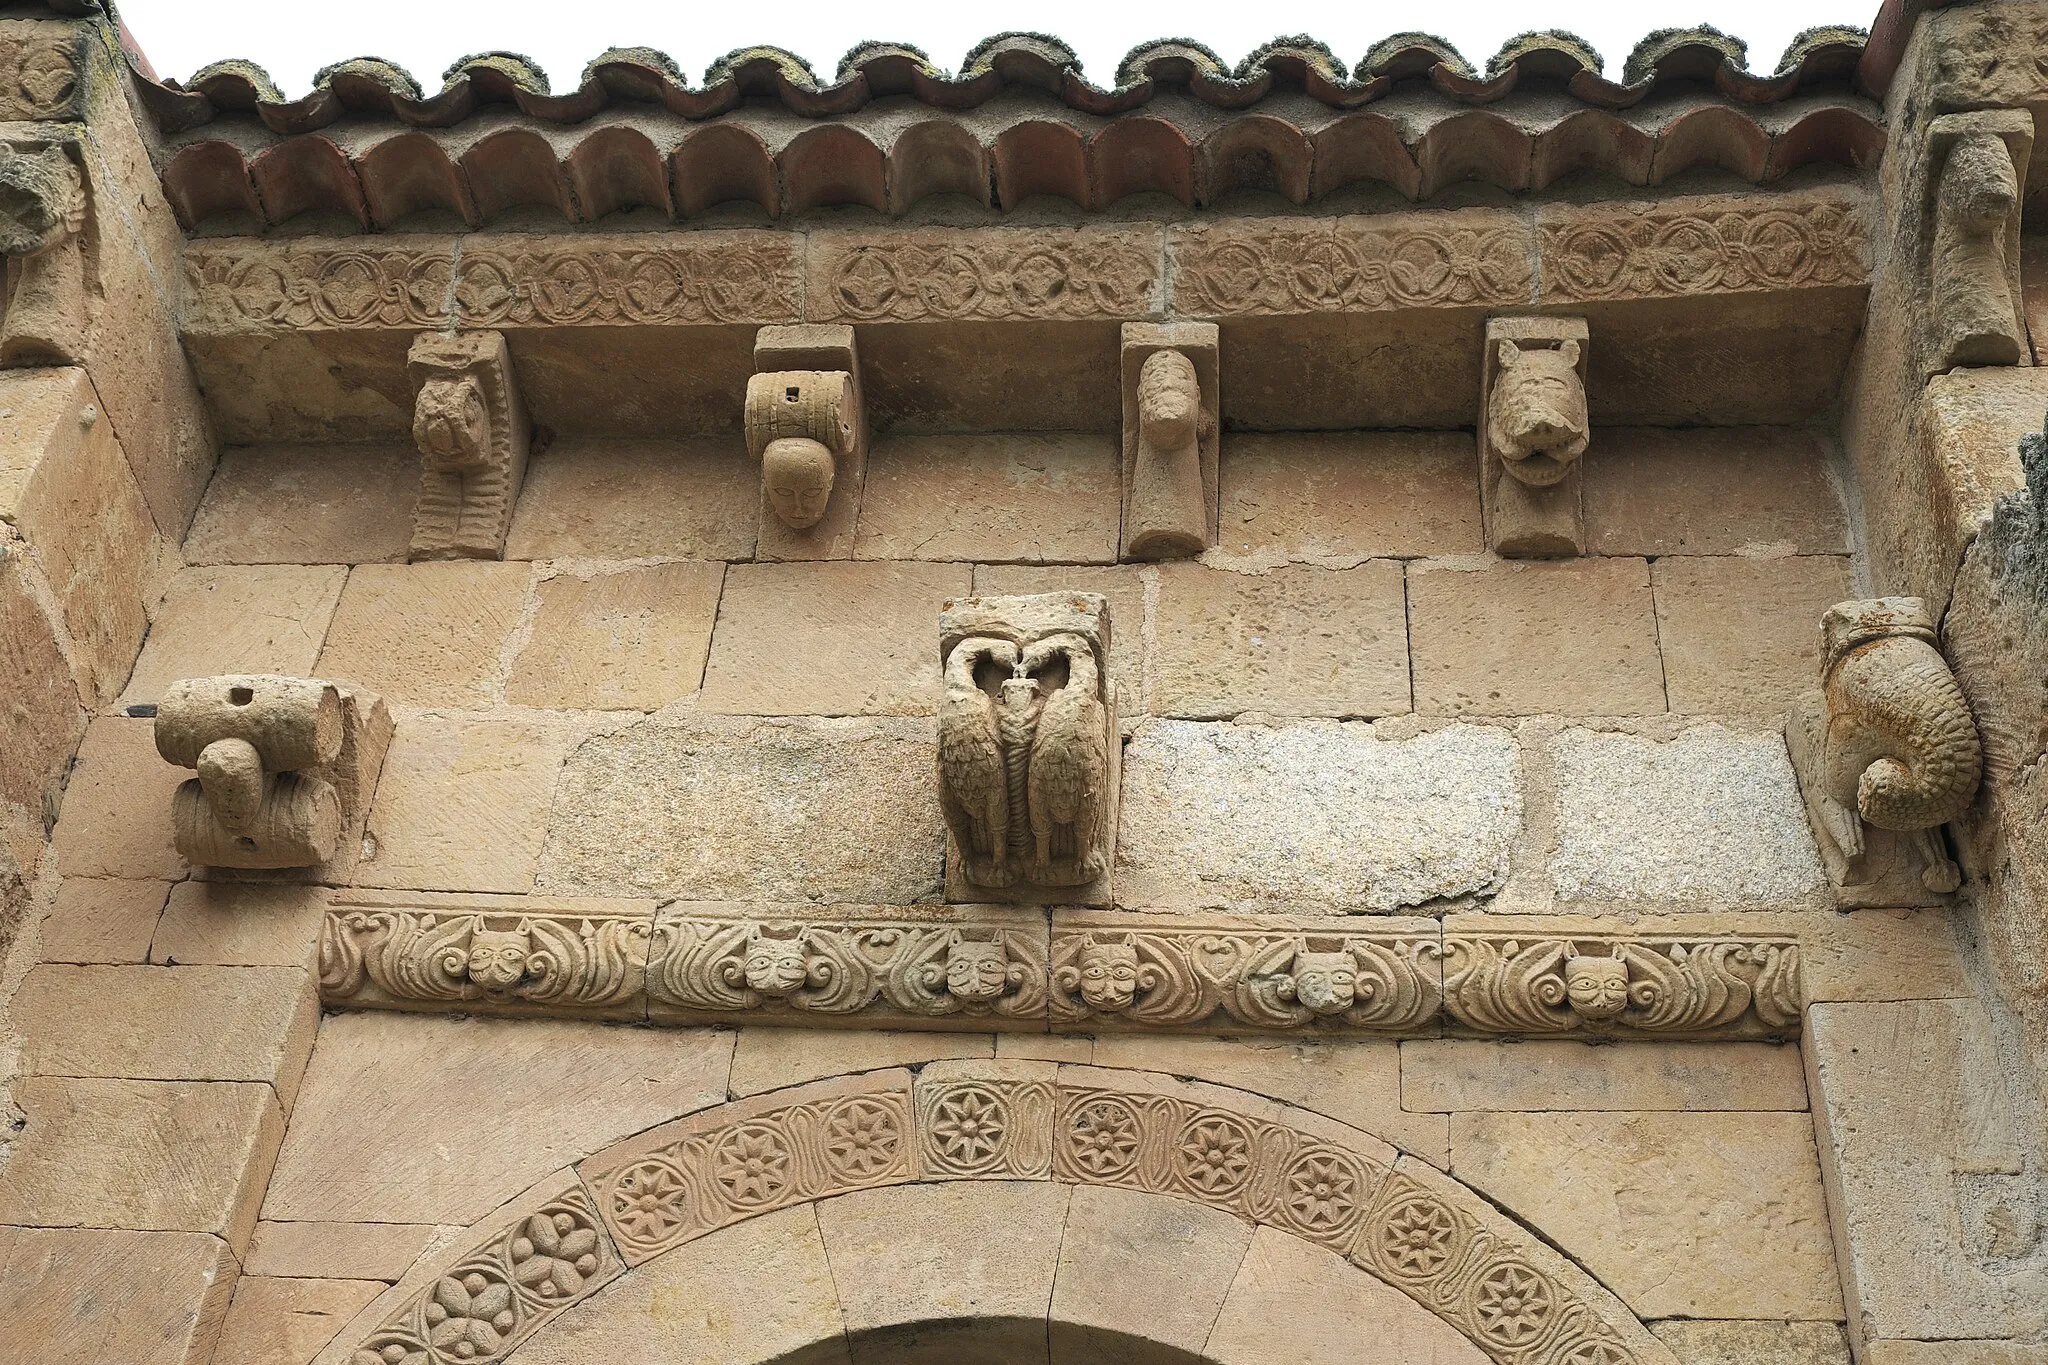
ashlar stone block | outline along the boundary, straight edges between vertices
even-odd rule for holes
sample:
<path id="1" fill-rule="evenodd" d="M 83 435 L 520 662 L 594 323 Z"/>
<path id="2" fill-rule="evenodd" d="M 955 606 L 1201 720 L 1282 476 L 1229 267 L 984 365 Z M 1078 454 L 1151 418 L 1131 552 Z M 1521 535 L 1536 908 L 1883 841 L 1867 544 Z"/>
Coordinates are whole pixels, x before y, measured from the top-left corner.
<path id="1" fill-rule="evenodd" d="M 680 723 L 651 720 L 587 741 L 570 754 L 550 818 L 538 886 L 549 892 L 634 895 L 663 894 L 697 900 L 772 900 L 899 904 L 938 899 L 944 831 L 937 798 L 936 751 L 932 721 L 903 719 L 769 720 L 709 717 Z M 928 657 L 931 617 L 925 616 L 922 632 Z"/>
<path id="2" fill-rule="evenodd" d="M 208 1234 L 20 1227 L 0 1235 L 0 1322 L 5 1322 L 9 1360 L 55 1359 L 120 1362 L 124 1365 L 205 1365 L 215 1358 L 215 1343 L 236 1282 L 236 1259 L 224 1240 Z"/>
<path id="3" fill-rule="evenodd" d="M 1533 1039 L 1511 1044 L 1491 1039 L 1416 1039 L 1400 1042 L 1400 1103 L 1409 1110 L 1454 1112 L 1651 1111 L 1805 1111 L 1808 1097 L 1798 1048 L 1757 1043 L 1644 1043 L 1621 1047 L 1597 1047 L 1574 1041 Z"/>
<path id="4" fill-rule="evenodd" d="M 507 696 L 513 704 L 550 708 L 653 711 L 696 690 L 701 684 L 725 569 L 720 564 L 676 562 L 595 574 L 564 572 L 539 583 L 539 604 L 527 643 L 513 662 Z"/>
<path id="5" fill-rule="evenodd" d="M 223 452 L 182 547 L 186 564 L 338 564 L 404 561 L 408 550 L 413 506 L 417 496 L 417 451 L 397 445 L 306 446 L 297 444 L 232 447 Z"/>
<path id="6" fill-rule="evenodd" d="M 88 1227 L 212 1233 L 238 1254 L 246 1246 L 284 1130 L 284 1116 L 270 1085 L 258 1083 L 162 1081 L 41 1076 L 20 1080 L 13 1095 L 28 1118 L 7 1165 L 0 1169 L 0 1223 L 46 1227 Z"/>
<path id="7" fill-rule="evenodd" d="M 1224 1211 L 1189 1202 L 1171 1201 L 1120 1188 L 1083 1186 L 1074 1190 L 1061 1243 L 1050 1313 L 1051 1358 L 1086 1365 L 1164 1361 L 1200 1354 L 1252 1241 L 1254 1228 Z"/>
<path id="8" fill-rule="evenodd" d="M 532 460 L 508 539 L 506 557 L 513 560 L 550 560 L 563 558 L 742 560 L 754 556 L 760 472 L 738 439 L 698 438 L 681 441 L 565 438 Z"/>
<path id="9" fill-rule="evenodd" d="M 71 877 L 62 881 L 53 907 L 42 924 L 41 957 L 45 963 L 140 963 L 146 960 L 170 886 L 157 880 L 123 880 Z"/>
<path id="10" fill-rule="evenodd" d="M 1171 564 L 1160 567 L 1151 692 L 1155 713 L 1197 719 L 1225 718 L 1250 711 L 1285 716 L 1375 717 L 1404 714 L 1411 708 L 1403 572 L 1398 562 L 1382 560 L 1340 570 L 1288 565 L 1256 574 L 1232 573 L 1194 564 Z"/>
<path id="11" fill-rule="evenodd" d="M 1801 556 L 1759 559 L 1732 556 L 1672 557 L 1659 558 L 1652 566 L 1660 643 L 1671 709 L 1675 712 L 1776 715 L 1815 683 L 1821 665 L 1818 623 L 1824 610 L 1850 593 L 1849 560 L 1835 556 Z"/>
<path id="12" fill-rule="evenodd" d="M 1117 554 L 1117 478 L 1114 447 L 1097 435 L 1058 434 L 893 435 L 878 442 L 870 463 L 853 554 L 858 559 L 967 560 L 989 563 L 1113 563 Z"/>
<path id="13" fill-rule="evenodd" d="M 394 1283 L 401 1279 L 441 1231 L 432 1226 L 381 1223 L 294 1222 L 259 1221 L 243 1263 L 245 1275 Z"/>
<path id="14" fill-rule="evenodd" d="M 1549 870 L 1559 902 L 1679 908 L 1782 908 L 1814 904 L 1824 891 L 1823 874 L 1782 739 L 1775 732 L 1743 733 L 1717 725 L 1700 725 L 1664 742 L 1642 736 L 1569 728 L 1549 742 L 1555 779 L 1556 841 Z"/>
<path id="15" fill-rule="evenodd" d="M 176 881 L 186 875 L 187 865 L 174 846 L 171 818 L 175 791 L 188 773 L 164 762 L 155 749 L 152 720 L 105 715 L 92 720 L 78 749 L 54 837 L 60 868 L 66 876 Z"/>
<path id="16" fill-rule="evenodd" d="M 313 673 L 348 571 L 338 566 L 267 565 L 260 567 L 221 566 L 186 569 L 174 577 L 155 611 L 150 633 L 121 698 L 123 704 L 155 703 L 173 681 L 227 674 L 278 674 L 303 677 Z"/>
<path id="17" fill-rule="evenodd" d="M 1455 1114 L 1452 1119 L 1452 1173 L 1537 1228 L 1618 1295 L 1640 1317 L 1836 1320 L 1842 1303 L 1812 1127 L 1805 1114 L 1557 1113 Z"/>
<path id="18" fill-rule="evenodd" d="M 215 1355 L 216 1361 L 299 1362 L 310 1360 L 371 1301 L 384 1291 L 386 1285 L 373 1281 L 318 1278 L 271 1278 L 246 1274 L 236 1282 Z"/>
<path id="19" fill-rule="evenodd" d="M 1586 458 L 1585 502 L 1591 553 L 1603 555 L 1839 555 L 1850 550 L 1846 513 L 1830 467 L 1830 439 L 1807 428 L 1745 426 L 1719 429 L 1600 428 Z"/>
<path id="20" fill-rule="evenodd" d="M 1407 589 L 1416 710 L 1423 715 L 1459 714 L 1501 716 L 1553 713 L 1618 716 L 1662 713 L 1666 705 L 1648 565 L 1639 559 L 1608 558 L 1556 564 L 1423 561 L 1409 566 Z"/>
<path id="21" fill-rule="evenodd" d="M 1119 904 L 1139 908 L 1201 907 L 1382 913 L 1435 901 L 1492 895 L 1504 883 L 1522 815 L 1520 763 L 1515 739 L 1502 728 L 1462 724 L 1398 740 L 1379 739 L 1369 725 L 1333 722 L 1264 727 L 1165 720 L 1143 724 L 1126 747 L 1117 875 Z"/>
<path id="22" fill-rule="evenodd" d="M 1369 558 L 1472 554 L 1483 550 L 1479 496 L 1472 475 L 1472 444 L 1459 434 L 1432 432 L 1371 432 L 1260 434 L 1235 432 L 1221 467 L 1220 551 L 1262 562 L 1274 558 L 1343 568 Z"/>
<path id="23" fill-rule="evenodd" d="M 725 1100 L 732 1035 L 708 1030 L 654 1033 L 576 1021 L 458 1019 L 366 1012 L 327 1018 L 262 1209 L 267 1220 L 470 1224 L 546 1174 L 630 1133 Z M 457 1095 L 490 1097 L 489 1102 L 448 1103 Z"/>
<path id="24" fill-rule="evenodd" d="M 397 704 L 474 708 L 489 705 L 500 693 L 504 642 L 522 614 L 527 598 L 529 567 L 518 563 L 444 562 L 403 565 L 360 565 L 351 570 L 331 623 L 317 669 L 319 676 L 359 685 Z"/>
<path id="25" fill-rule="evenodd" d="M 1670 1349 L 1681 1365 L 1851 1365 L 1848 1345 L 1840 1324 L 1829 1322 L 1735 1321 L 1689 1321 L 1680 1319 L 1649 1324 L 1651 1332 Z"/>

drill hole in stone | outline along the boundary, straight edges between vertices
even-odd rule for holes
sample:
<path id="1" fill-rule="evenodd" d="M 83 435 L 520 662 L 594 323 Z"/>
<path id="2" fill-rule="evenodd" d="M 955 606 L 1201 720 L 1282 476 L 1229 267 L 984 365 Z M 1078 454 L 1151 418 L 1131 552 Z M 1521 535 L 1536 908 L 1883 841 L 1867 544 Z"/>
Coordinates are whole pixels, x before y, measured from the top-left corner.
<path id="1" fill-rule="evenodd" d="M 253 701 L 253 690 L 248 687 L 239 686 L 230 688 L 228 696 L 231 705 L 239 707 L 250 705 Z"/>

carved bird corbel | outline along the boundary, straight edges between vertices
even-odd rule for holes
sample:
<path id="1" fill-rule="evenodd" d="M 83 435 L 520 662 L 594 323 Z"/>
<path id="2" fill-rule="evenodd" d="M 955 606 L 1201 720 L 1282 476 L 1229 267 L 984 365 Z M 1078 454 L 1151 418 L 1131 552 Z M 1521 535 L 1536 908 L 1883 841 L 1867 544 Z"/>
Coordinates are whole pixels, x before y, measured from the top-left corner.
<path id="1" fill-rule="evenodd" d="M 975 675 L 985 666 L 1011 673 L 1019 660 L 1016 645 L 1001 639 L 978 637 L 961 641 L 947 658 L 938 730 L 941 810 L 968 865 L 969 880 L 988 886 L 1006 886 L 1015 878 L 1009 863 L 1010 796 L 997 703 Z"/>
<path id="2" fill-rule="evenodd" d="M 1075 880 L 1086 881 L 1100 874 L 1104 861 L 1101 849 L 1094 847 L 1107 778 L 1106 717 L 1100 697 L 1099 674 L 1092 647 L 1077 634 L 1061 633 L 1036 641 L 1025 649 L 1021 662 L 1024 673 L 1037 676 L 1056 660 L 1065 660 L 1065 680 L 1044 701 L 1031 751 L 1028 782 L 1028 807 L 1037 863 L 1042 875 L 1055 861 L 1076 863 Z"/>

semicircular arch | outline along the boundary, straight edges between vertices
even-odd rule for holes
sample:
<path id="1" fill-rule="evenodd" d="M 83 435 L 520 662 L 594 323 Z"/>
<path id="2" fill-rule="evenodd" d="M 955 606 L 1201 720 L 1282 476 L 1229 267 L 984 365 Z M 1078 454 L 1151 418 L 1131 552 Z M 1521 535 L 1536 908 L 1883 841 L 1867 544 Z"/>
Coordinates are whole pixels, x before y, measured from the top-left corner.
<path id="1" fill-rule="evenodd" d="M 1323 1344 L 1372 1365 L 1674 1365 L 1668 1350 L 1592 1278 L 1459 1182 L 1355 1129 L 1245 1092 L 1142 1072 L 981 1059 L 851 1075 L 720 1105 L 613 1144 L 478 1223 L 463 1252 L 418 1267 L 323 1352 L 317 1365 L 590 1365 L 618 1360 L 887 1363 L 966 1359 L 1074 1362 L 1110 1359 L 1227 1365 L 1309 1357 Z"/>

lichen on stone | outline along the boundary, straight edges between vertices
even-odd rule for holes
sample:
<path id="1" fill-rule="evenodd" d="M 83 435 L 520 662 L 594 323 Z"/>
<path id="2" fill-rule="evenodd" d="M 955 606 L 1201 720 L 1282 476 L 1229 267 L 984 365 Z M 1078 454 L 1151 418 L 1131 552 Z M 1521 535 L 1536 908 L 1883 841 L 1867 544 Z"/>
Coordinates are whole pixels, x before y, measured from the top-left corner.
<path id="1" fill-rule="evenodd" d="M 1489 78 L 1497 76 L 1524 58 L 1540 52 L 1557 53 L 1575 61 L 1595 75 L 1602 73 L 1605 61 L 1589 42 L 1563 29 L 1537 32 L 1526 32 L 1509 39 L 1488 61 L 1485 74 Z"/>
<path id="2" fill-rule="evenodd" d="M 414 77 L 403 67 L 385 59 L 373 56 L 362 56 L 331 64 L 320 69 L 313 78 L 314 89 L 330 88 L 338 76 L 357 76 L 376 82 L 398 95 L 415 100 L 422 99 L 422 88 Z"/>
<path id="3" fill-rule="evenodd" d="M 223 77 L 239 79 L 251 85 L 258 101 L 278 103 L 284 102 L 283 94 L 265 68 L 250 60 L 229 58 L 209 64 L 197 70 L 187 84 L 187 88 L 196 88 L 212 80 Z"/>
<path id="4" fill-rule="evenodd" d="M 1690 46 L 1704 46 L 1719 52 L 1724 60 L 1739 71 L 1747 70 L 1747 44 L 1707 24 L 1686 28 L 1666 28 L 1653 31 L 1637 43 L 1624 64 L 1621 83 L 1631 85 L 1656 78 L 1658 65 L 1671 54 Z"/>
<path id="5" fill-rule="evenodd" d="M 942 78 L 946 73 L 932 62 L 929 56 L 922 48 L 906 43 L 874 40 L 857 43 L 840 58 L 835 70 L 835 81 L 842 82 L 848 79 L 868 62 L 892 56 L 909 58 L 916 62 L 926 74 Z"/>
<path id="6" fill-rule="evenodd" d="M 1796 71 L 1811 54 L 1826 47 L 1844 45 L 1860 48 L 1867 42 L 1869 34 L 1866 29 L 1849 25 L 1822 25 L 1808 28 L 1796 35 L 1787 46 L 1774 71 L 1775 75 L 1782 76 Z"/>
<path id="7" fill-rule="evenodd" d="M 1407 68 L 1409 63 L 1397 61 L 1408 54 L 1419 52 L 1428 53 L 1434 60 L 1433 64 L 1444 66 L 1457 75 L 1471 77 L 1476 74 L 1470 62 L 1449 42 L 1433 35 L 1417 31 L 1411 31 L 1390 36 L 1372 47 L 1359 62 L 1354 74 L 1361 81 L 1387 75 L 1396 76 L 1422 73 L 1422 67 L 1411 72 Z"/>
<path id="8" fill-rule="evenodd" d="M 1011 31 L 994 35 L 981 41 L 968 51 L 963 63 L 962 76 L 972 77 L 994 68 L 996 58 L 1006 52 L 1015 51 L 1031 53 L 1057 67 L 1079 70 L 1081 65 L 1078 57 L 1071 47 L 1055 36 L 1030 31 Z"/>
<path id="9" fill-rule="evenodd" d="M 1115 78 L 1115 88 L 1125 89 L 1148 78 L 1147 68 L 1153 61 L 1174 58 L 1186 60 L 1204 75 L 1217 80 L 1232 80 L 1230 70 L 1214 50 L 1199 42 L 1186 38 L 1161 38 L 1147 41 L 1132 47 L 1118 63 Z"/>
<path id="10" fill-rule="evenodd" d="M 668 54 L 652 47 L 639 46 L 611 47 L 585 65 L 581 74 L 580 83 L 586 85 L 593 80 L 599 68 L 612 63 L 630 64 L 654 68 L 678 86 L 687 84 L 680 66 Z"/>
<path id="11" fill-rule="evenodd" d="M 767 45 L 737 48 L 716 60 L 706 70 L 704 81 L 706 87 L 716 86 L 734 75 L 740 67 L 756 61 L 765 61 L 774 65 L 783 79 L 791 85 L 804 90 L 815 90 L 820 86 L 815 73 L 802 57 L 783 48 Z"/>
<path id="12" fill-rule="evenodd" d="M 1298 34 L 1277 37 L 1257 47 L 1240 62 L 1234 73 L 1236 79 L 1243 81 L 1256 78 L 1266 66 L 1269 58 L 1276 56 L 1293 56 L 1301 59 L 1331 82 L 1341 84 L 1346 82 L 1345 68 L 1328 45 L 1311 36 Z"/>
<path id="13" fill-rule="evenodd" d="M 486 51 L 469 55 L 452 64 L 443 74 L 444 83 L 452 84 L 477 68 L 485 68 L 502 74 L 512 80 L 517 87 L 530 93 L 544 95 L 550 92 L 549 80 L 543 69 L 530 58 L 522 54 L 506 51 Z"/>

